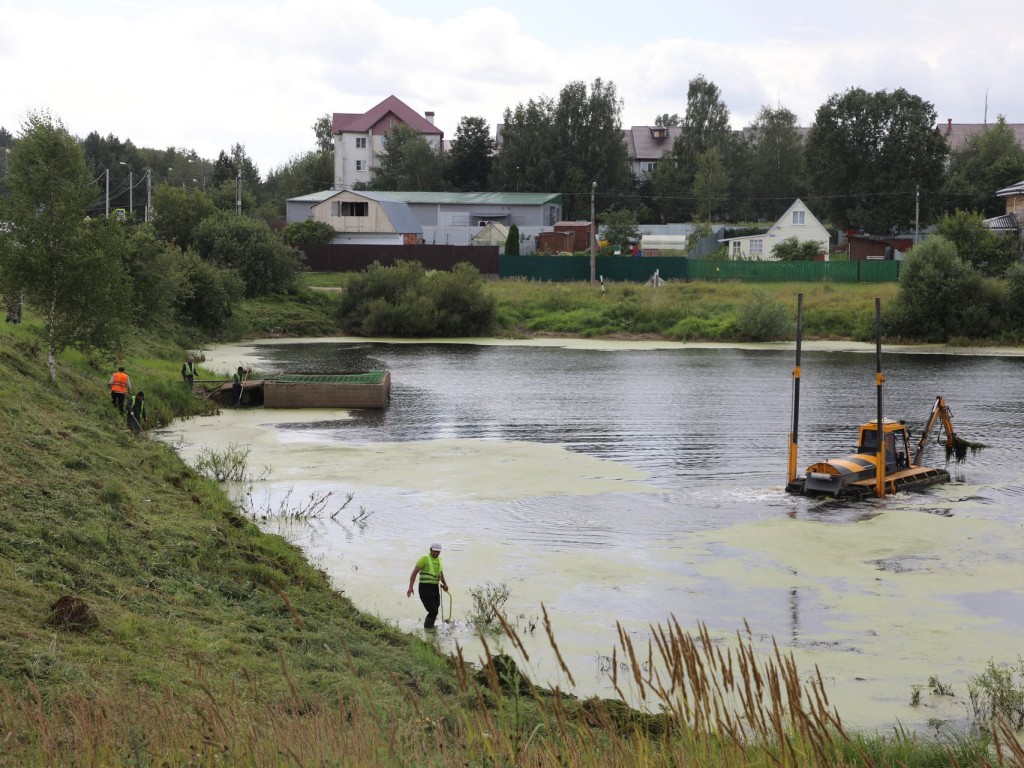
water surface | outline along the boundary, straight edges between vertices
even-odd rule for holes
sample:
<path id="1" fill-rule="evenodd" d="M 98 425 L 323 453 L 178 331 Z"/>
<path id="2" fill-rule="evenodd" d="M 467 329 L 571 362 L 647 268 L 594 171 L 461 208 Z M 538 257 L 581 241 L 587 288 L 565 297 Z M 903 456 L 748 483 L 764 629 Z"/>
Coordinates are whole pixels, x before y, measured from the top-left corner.
<path id="1" fill-rule="evenodd" d="M 525 668 L 541 682 L 568 687 L 536 622 L 543 602 L 580 694 L 614 695 L 607 670 L 618 623 L 645 648 L 651 626 L 675 619 L 687 630 L 702 622 L 724 643 L 747 621 L 766 650 L 773 636 L 808 671 L 820 666 L 831 698 L 849 724 L 870 728 L 966 717 L 966 681 L 991 659 L 1015 663 L 1024 631 L 1021 506 L 1024 489 L 1020 384 L 1024 357 L 990 355 L 885 353 L 885 415 L 906 419 L 916 434 L 939 393 L 949 402 L 960 434 L 991 446 L 953 471 L 955 482 L 917 493 L 855 503 L 812 501 L 784 493 L 794 357 L 791 345 L 724 347 L 613 345 L 603 349 L 503 344 L 417 344 L 317 341 L 214 350 L 208 357 L 229 371 L 245 357 L 262 371 L 336 371 L 387 368 L 393 376 L 392 404 L 386 411 L 240 411 L 184 422 L 172 430 L 187 459 L 203 447 L 241 441 L 252 448 L 251 465 L 271 467 L 268 478 L 254 486 L 249 506 L 270 514 L 313 493 L 331 492 L 330 513 L 353 494 L 343 511 L 308 522 L 263 522 L 304 548 L 356 605 L 414 633 L 423 618 L 417 601 L 404 598 L 410 569 L 431 541 L 441 540 L 454 617 L 436 636 L 441 646 L 479 652 L 466 618 L 472 607 L 471 591 L 492 582 L 509 584 L 508 614 L 518 626 L 532 658 Z M 873 347 L 841 351 L 804 350 L 798 465 L 853 450 L 857 424 L 876 415 Z M 960 689 L 959 703 L 924 696 L 924 706 L 910 707 L 911 690 L 933 676 Z M 925 457 L 943 466 L 942 449 L 932 444 Z"/>

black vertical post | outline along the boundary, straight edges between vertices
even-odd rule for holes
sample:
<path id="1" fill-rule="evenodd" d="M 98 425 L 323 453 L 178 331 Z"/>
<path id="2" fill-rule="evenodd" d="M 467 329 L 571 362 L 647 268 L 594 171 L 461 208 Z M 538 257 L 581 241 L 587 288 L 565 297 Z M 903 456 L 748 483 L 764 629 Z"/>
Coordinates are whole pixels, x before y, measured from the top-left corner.
<path id="1" fill-rule="evenodd" d="M 790 483 L 796 481 L 798 441 L 799 401 L 800 387 L 801 363 L 802 326 L 802 314 L 803 294 L 799 293 L 798 298 L 796 338 L 796 356 L 793 374 L 792 428 L 790 433 L 788 474 Z"/>
<path id="2" fill-rule="evenodd" d="M 877 469 L 876 474 L 876 497 L 881 498 L 885 496 L 885 452 L 883 414 L 883 391 L 884 377 L 882 373 L 881 350 L 881 321 L 880 298 L 876 297 L 875 302 L 876 348 L 876 379 L 877 401 L 877 435 L 876 458 Z"/>

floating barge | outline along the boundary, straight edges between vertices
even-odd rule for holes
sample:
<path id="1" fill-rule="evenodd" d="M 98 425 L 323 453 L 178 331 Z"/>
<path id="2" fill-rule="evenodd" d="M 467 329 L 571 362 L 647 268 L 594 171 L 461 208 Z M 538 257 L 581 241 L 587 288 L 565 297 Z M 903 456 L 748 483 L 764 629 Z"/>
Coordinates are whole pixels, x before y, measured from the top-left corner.
<path id="1" fill-rule="evenodd" d="M 320 374 L 314 373 L 283 374 L 270 378 L 244 381 L 240 406 L 261 406 L 269 408 L 338 408 L 381 409 L 386 408 L 390 400 L 391 377 L 389 371 L 366 371 L 360 372 Z M 226 382 L 211 393 L 210 397 L 223 407 L 234 406 L 231 382 Z"/>

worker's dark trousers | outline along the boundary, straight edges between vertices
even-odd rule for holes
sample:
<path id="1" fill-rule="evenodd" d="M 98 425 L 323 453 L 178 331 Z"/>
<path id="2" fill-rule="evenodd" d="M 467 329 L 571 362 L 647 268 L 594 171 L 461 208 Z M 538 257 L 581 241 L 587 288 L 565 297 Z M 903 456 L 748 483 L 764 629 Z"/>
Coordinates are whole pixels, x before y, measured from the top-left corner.
<path id="1" fill-rule="evenodd" d="M 115 408 L 117 408 L 120 414 L 124 416 L 125 410 L 126 393 L 120 392 L 116 392 L 112 391 L 111 394 L 112 402 Z"/>
<path id="2" fill-rule="evenodd" d="M 440 588 L 438 584 L 432 584 L 420 582 L 418 587 L 420 600 L 427 612 L 427 614 L 424 624 L 424 628 L 433 628 L 440 606 Z"/>

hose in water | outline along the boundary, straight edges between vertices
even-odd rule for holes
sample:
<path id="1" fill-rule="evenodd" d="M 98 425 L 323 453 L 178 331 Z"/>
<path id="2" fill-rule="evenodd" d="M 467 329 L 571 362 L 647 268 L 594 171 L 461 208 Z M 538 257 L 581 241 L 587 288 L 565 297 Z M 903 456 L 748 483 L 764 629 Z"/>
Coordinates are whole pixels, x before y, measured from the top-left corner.
<path id="1" fill-rule="evenodd" d="M 443 603 L 442 599 L 442 622 L 446 623 L 450 623 L 451 619 L 452 611 L 452 598 L 451 594 L 449 590 L 444 590 L 444 594 L 448 596 L 448 615 L 444 616 Z"/>

